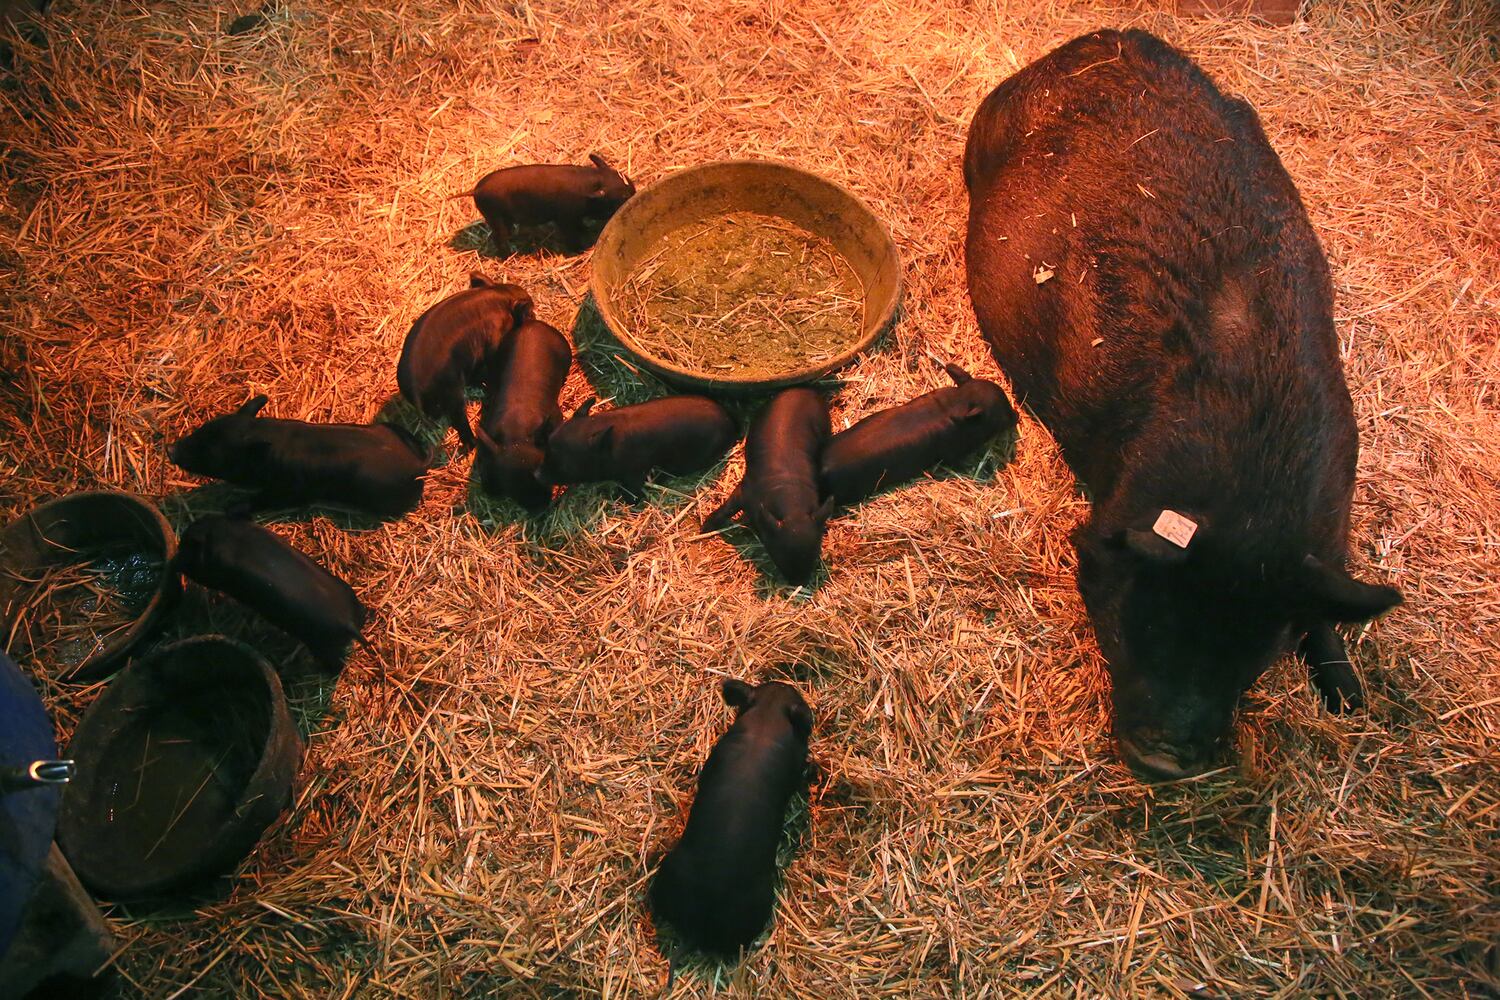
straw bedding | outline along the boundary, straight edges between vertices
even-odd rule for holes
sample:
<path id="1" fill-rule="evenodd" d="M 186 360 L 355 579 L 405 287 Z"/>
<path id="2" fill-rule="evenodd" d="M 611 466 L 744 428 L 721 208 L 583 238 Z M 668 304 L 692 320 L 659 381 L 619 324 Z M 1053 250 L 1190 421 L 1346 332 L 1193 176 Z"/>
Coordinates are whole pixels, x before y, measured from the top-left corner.
<path id="1" fill-rule="evenodd" d="M 1479 996 L 1497 987 L 1500 791 L 1495 769 L 1500 710 L 1500 421 L 1500 263 L 1494 195 L 1500 152 L 1494 12 L 1483 3 L 1318 2 L 1292 27 L 1057 4 L 898 2 L 273 2 L 260 26 L 231 37 L 222 4 L 57 1 L 43 47 L 18 39 L 0 93 L 0 514 L 75 487 L 116 486 L 159 496 L 175 521 L 224 505 L 227 491 L 190 482 L 165 462 L 164 441 L 263 390 L 275 416 L 354 421 L 413 414 L 393 399 L 395 358 L 410 320 L 475 268 L 530 288 L 543 317 L 570 329 L 588 277 L 588 259 L 550 253 L 495 260 L 468 202 L 445 200 L 497 165 L 608 155 L 642 182 L 717 157 L 781 157 L 848 185 L 890 223 L 906 262 L 905 314 L 890 338 L 843 374 L 836 425 L 943 384 L 938 359 L 994 376 L 963 290 L 960 154 L 968 115 L 996 82 L 1069 37 L 1103 23 L 1145 26 L 1186 47 L 1228 89 L 1250 98 L 1302 192 L 1335 267 L 1337 318 L 1363 444 L 1354 515 L 1356 568 L 1398 582 L 1409 603 L 1352 637 L 1372 709 L 1351 719 L 1326 716 L 1298 667 L 1279 663 L 1244 701 L 1233 762 L 1200 780 L 1153 789 L 1130 777 L 1109 745 L 1106 677 L 1076 596 L 1067 532 L 1086 511 L 1048 436 L 1033 422 L 964 468 L 878 498 L 833 524 L 825 549 L 832 574 L 811 594 L 778 588 L 722 541 L 695 539 L 696 524 L 737 478 L 738 452 L 716 474 L 658 485 L 637 507 L 583 488 L 535 525 L 468 492 L 466 459 L 435 468 L 420 510 L 396 524 L 302 514 L 277 528 L 353 582 L 372 606 L 375 657 L 359 651 L 341 680 L 291 684 L 310 747 L 296 804 L 219 899 L 152 914 L 114 910 L 126 996 L 393 997 L 659 995 L 668 978 L 641 903 L 648 870 L 679 832 L 697 768 L 729 719 L 715 688 L 720 676 L 791 678 L 814 703 L 819 774 L 793 828 L 783 897 L 769 943 L 737 970 L 690 963 L 678 970 L 673 996 Z M 650 394 L 586 323 L 573 333 L 588 350 L 564 393 L 568 407 L 598 389 L 627 401 Z M 193 593 L 172 628 L 234 631 L 301 673 L 308 659 L 231 607 Z M 47 691 L 64 732 L 98 689 Z"/>

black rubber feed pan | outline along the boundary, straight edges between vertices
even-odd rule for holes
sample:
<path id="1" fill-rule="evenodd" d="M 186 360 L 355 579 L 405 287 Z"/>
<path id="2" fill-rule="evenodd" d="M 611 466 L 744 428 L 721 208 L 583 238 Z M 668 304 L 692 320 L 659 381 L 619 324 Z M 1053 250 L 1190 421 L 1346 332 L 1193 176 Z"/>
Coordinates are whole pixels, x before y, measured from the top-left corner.
<path id="1" fill-rule="evenodd" d="M 8 525 L 0 535 L 0 645 L 32 673 L 81 683 L 106 676 L 151 628 L 177 591 L 177 576 L 168 570 L 176 551 L 176 537 L 156 507 L 136 496 L 122 492 L 100 491 L 73 494 L 44 503 Z"/>
<path id="2" fill-rule="evenodd" d="M 174 643 L 122 671 L 82 717 L 67 754 L 76 761 L 76 776 L 65 792 L 58 824 L 58 843 L 82 882 L 98 896 L 116 900 L 155 899 L 188 889 L 230 870 L 252 850 L 262 834 L 287 805 L 303 750 L 279 681 L 269 663 L 247 647 L 220 636 L 202 636 Z"/>
<path id="3" fill-rule="evenodd" d="M 674 173 L 627 201 L 604 228 L 593 252 L 591 290 L 600 317 L 615 337 L 650 370 L 677 385 L 724 395 L 752 395 L 816 379 L 849 363 L 892 325 L 900 297 L 901 267 L 895 244 L 887 228 L 862 201 L 842 186 L 790 165 L 769 161 L 735 160 L 705 164 Z M 711 364 L 707 358 L 663 350 L 662 331 L 635 328 L 641 321 L 629 306 L 628 287 L 643 268 L 650 268 L 677 234 L 737 213 L 749 213 L 787 222 L 829 244 L 857 280 L 856 303 L 840 346 L 815 351 L 788 346 L 778 358 L 752 370 Z M 746 253 L 715 260 L 709 267 L 725 279 L 757 263 Z M 743 326 L 745 313 L 738 317 L 722 314 L 722 323 Z M 693 256 L 703 246 L 702 242 L 672 252 Z M 777 325 L 796 340 L 796 322 Z"/>

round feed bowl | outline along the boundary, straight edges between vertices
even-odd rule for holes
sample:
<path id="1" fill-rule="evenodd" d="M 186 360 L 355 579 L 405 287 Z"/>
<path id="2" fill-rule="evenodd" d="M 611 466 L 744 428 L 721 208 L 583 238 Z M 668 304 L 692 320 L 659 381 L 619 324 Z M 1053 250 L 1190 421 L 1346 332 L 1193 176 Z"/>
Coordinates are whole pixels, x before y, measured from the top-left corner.
<path id="1" fill-rule="evenodd" d="M 605 227 L 593 251 L 591 291 L 602 320 L 615 337 L 649 369 L 673 383 L 730 395 L 747 395 L 810 381 L 842 367 L 873 343 L 892 323 L 899 300 L 901 267 L 890 232 L 858 198 L 844 188 L 802 169 L 769 161 L 723 161 L 687 169 L 670 176 L 627 201 Z M 637 265 L 651 255 L 662 238 L 681 227 L 727 213 L 745 211 L 780 217 L 828 240 L 852 267 L 864 289 L 864 325 L 849 349 L 830 359 L 795 365 L 780 373 L 739 376 L 694 369 L 668 361 L 641 344 L 622 321 L 618 295 Z"/>
<path id="2" fill-rule="evenodd" d="M 153 505 L 133 494 L 114 491 L 97 491 L 72 494 L 41 504 L 0 531 L 0 634 L 7 638 L 17 634 L 17 621 L 32 594 L 32 584 L 47 568 L 79 562 L 74 553 L 96 551 L 131 554 L 160 564 L 152 580 L 136 581 L 142 605 L 130 623 L 79 651 L 77 661 L 63 665 L 57 672 L 61 679 L 85 683 L 107 675 L 128 651 L 148 633 L 177 592 L 178 580 L 170 565 L 176 554 L 176 537 L 169 523 Z M 11 654 L 35 672 L 43 668 L 22 650 L 12 649 Z"/>
<path id="3" fill-rule="evenodd" d="M 57 830 L 58 843 L 80 880 L 100 897 L 118 900 L 158 898 L 229 871 L 252 850 L 263 832 L 287 806 L 303 748 L 277 675 L 268 662 L 247 647 L 220 636 L 201 636 L 168 645 L 122 671 L 83 715 L 67 752 L 75 761 L 76 777 L 65 789 Z"/>

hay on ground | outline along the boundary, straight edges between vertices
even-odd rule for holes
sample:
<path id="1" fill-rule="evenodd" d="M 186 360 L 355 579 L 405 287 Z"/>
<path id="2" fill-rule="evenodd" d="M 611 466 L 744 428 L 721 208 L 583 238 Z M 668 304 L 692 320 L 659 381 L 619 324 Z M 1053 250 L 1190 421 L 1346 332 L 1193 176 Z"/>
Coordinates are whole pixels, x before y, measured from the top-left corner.
<path id="1" fill-rule="evenodd" d="M 1048 436 L 1024 417 L 1018 446 L 874 499 L 831 525 L 827 579 L 813 591 L 785 590 L 697 524 L 739 479 L 739 452 L 707 477 L 658 484 L 638 506 L 582 488 L 537 523 L 473 494 L 450 435 L 419 510 L 389 525 L 309 512 L 274 528 L 353 583 L 370 606 L 373 655 L 358 651 L 336 684 L 319 678 L 298 646 L 231 604 L 188 591 L 165 637 L 211 628 L 245 638 L 286 669 L 309 749 L 295 804 L 219 897 L 162 914 L 113 909 L 125 996 L 394 998 L 660 995 L 669 975 L 641 902 L 650 866 L 679 833 L 697 769 L 729 717 L 715 690 L 721 676 L 790 678 L 810 697 L 818 771 L 769 942 L 739 969 L 679 968 L 672 995 L 879 997 L 1469 996 L 1494 991 L 1500 923 L 1500 656 L 1500 251 L 1496 248 L 1497 60 L 1487 2 L 1319 1 L 1293 26 L 1061 3 L 610 0 L 278 2 L 238 35 L 225 4 L 55 1 L 42 44 L 13 34 L 0 108 L 0 514 L 71 489 L 107 486 L 158 496 L 176 526 L 229 500 L 168 464 L 165 442 L 260 391 L 271 415 L 323 420 L 412 419 L 395 398 L 394 364 L 410 320 L 477 269 L 531 289 L 540 316 L 569 331 L 589 280 L 588 256 L 487 257 L 470 203 L 448 197 L 509 162 L 579 162 L 599 150 L 644 184 L 685 166 L 736 156 L 788 160 L 848 186 L 890 225 L 904 261 L 903 317 L 883 343 L 842 373 L 833 402 L 837 426 L 945 383 L 934 359 L 996 378 L 964 292 L 961 155 L 968 116 L 996 83 L 1061 42 L 1104 23 L 1145 27 L 1186 48 L 1229 91 L 1249 99 L 1299 187 L 1334 268 L 1337 328 L 1362 439 L 1352 543 L 1354 569 L 1402 586 L 1406 606 L 1348 636 L 1371 708 L 1349 718 L 1326 715 L 1297 664 L 1280 663 L 1243 702 L 1235 757 L 1220 771 L 1180 785 L 1146 787 L 1122 767 L 1108 736 L 1108 680 L 1075 589 L 1069 531 L 1087 511 Z M 628 368 L 600 346 L 570 376 L 563 402 L 638 391 Z M 46 689 L 65 737 L 100 686 Z"/>

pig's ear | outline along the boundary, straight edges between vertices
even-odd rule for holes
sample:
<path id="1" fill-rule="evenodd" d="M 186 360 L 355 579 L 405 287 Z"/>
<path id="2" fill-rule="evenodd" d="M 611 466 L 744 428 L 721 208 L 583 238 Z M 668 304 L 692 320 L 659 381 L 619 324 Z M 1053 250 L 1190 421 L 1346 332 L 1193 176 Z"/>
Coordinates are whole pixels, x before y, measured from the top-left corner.
<path id="1" fill-rule="evenodd" d="M 1118 541 L 1129 551 L 1141 558 L 1163 565 L 1179 563 L 1185 560 L 1195 539 L 1199 537 L 1204 524 L 1202 516 L 1196 514 L 1188 515 L 1164 507 L 1142 523 L 1118 533 Z"/>
<path id="2" fill-rule="evenodd" d="M 977 402 L 969 401 L 960 415 L 959 419 L 963 421 L 975 421 L 984 418 L 986 414 L 985 408 Z"/>
<path id="3" fill-rule="evenodd" d="M 943 366 L 945 371 L 956 385 L 962 385 L 972 380 L 972 376 L 965 370 L 956 364 L 949 363 Z"/>
<path id="4" fill-rule="evenodd" d="M 813 728 L 814 722 L 812 714 L 808 706 L 800 700 L 787 707 L 786 711 L 793 730 L 804 742 L 810 738 Z"/>
<path id="5" fill-rule="evenodd" d="M 482 274 L 476 271 L 469 274 L 469 288 L 477 288 L 492 287 L 495 283 Z"/>
<path id="6" fill-rule="evenodd" d="M 474 429 L 475 438 L 478 448 L 491 456 L 495 456 L 499 450 L 498 446 L 491 437 L 486 432 L 482 426 L 476 426 Z"/>
<path id="7" fill-rule="evenodd" d="M 1299 581 L 1303 602 L 1324 620 L 1342 622 L 1363 622 L 1379 615 L 1402 602 L 1403 598 L 1399 591 L 1392 587 L 1366 583 L 1356 580 L 1345 570 L 1331 567 L 1309 554 L 1304 558 Z"/>
<path id="8" fill-rule="evenodd" d="M 595 166 L 602 170 L 609 171 L 614 170 L 607 161 L 599 154 L 595 153 L 590 155 L 589 159 L 593 162 Z"/>
<path id="9" fill-rule="evenodd" d="M 829 496 L 813 513 L 813 520 L 819 524 L 825 524 L 835 511 L 837 506 L 835 497 Z"/>
<path id="10" fill-rule="evenodd" d="M 252 468 L 262 467 L 272 460 L 274 450 L 270 441 L 263 440 L 245 442 L 237 451 L 237 461 L 241 463 L 247 468 Z"/>
<path id="11" fill-rule="evenodd" d="M 1119 535 L 1119 540 L 1128 551 L 1144 559 L 1161 564 L 1173 564 L 1183 562 L 1187 556 L 1187 548 L 1180 547 L 1148 530 L 1132 528 L 1124 531 Z"/>
<path id="12" fill-rule="evenodd" d="M 721 686 L 722 695 L 725 702 L 734 707 L 742 709 L 749 705 L 753 696 L 753 688 L 744 682 L 737 679 L 725 679 Z"/>
<path id="13" fill-rule="evenodd" d="M 591 396 L 578 406 L 569 419 L 580 419 L 588 416 L 597 402 L 597 396 Z"/>
<path id="14" fill-rule="evenodd" d="M 602 427 L 592 441 L 592 446 L 595 451 L 602 454 L 608 452 L 612 447 L 615 435 L 615 426 L 611 423 Z"/>
<path id="15" fill-rule="evenodd" d="M 534 317 L 534 304 L 532 299 L 528 296 L 517 301 L 513 307 L 512 311 L 515 323 L 518 326 L 527 322 Z"/>
<path id="16" fill-rule="evenodd" d="M 252 419 L 268 404 L 268 398 L 265 394 L 261 394 L 252 398 L 235 411 L 235 416 L 247 419 Z"/>

